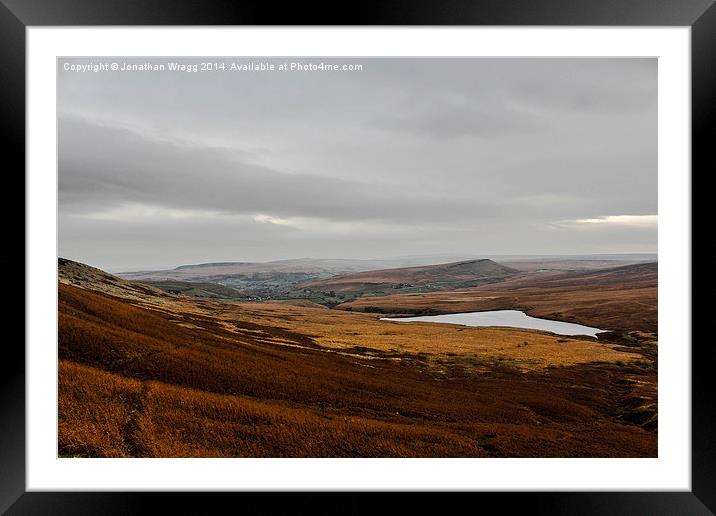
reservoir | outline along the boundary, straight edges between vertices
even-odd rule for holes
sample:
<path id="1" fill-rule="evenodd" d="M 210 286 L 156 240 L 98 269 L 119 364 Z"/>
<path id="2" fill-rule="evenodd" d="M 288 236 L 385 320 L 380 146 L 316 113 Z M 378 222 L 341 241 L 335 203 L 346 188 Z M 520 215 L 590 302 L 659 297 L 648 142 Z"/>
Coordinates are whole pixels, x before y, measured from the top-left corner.
<path id="1" fill-rule="evenodd" d="M 598 333 L 605 331 L 600 329 L 573 323 L 536 318 L 517 310 L 499 310 L 490 311 L 459 313 L 430 316 L 424 316 L 393 318 L 381 318 L 381 320 L 399 322 L 427 322 L 453 324 L 469 326 L 482 326 L 522 328 L 546 331 L 561 335 L 586 335 L 594 337 Z"/>

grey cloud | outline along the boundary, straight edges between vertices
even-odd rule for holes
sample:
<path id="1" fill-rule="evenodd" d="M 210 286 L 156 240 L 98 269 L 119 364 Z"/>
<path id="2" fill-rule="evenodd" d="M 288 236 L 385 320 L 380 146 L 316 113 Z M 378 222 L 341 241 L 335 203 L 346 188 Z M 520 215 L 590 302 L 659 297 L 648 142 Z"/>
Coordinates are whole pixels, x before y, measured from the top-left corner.
<path id="1" fill-rule="evenodd" d="M 426 193 L 406 195 L 401 189 L 382 188 L 381 185 L 308 174 L 282 172 L 243 161 L 241 155 L 229 149 L 193 146 L 149 138 L 128 130 L 93 124 L 77 119 L 61 118 L 59 125 L 59 190 L 60 202 L 65 210 L 95 210 L 128 203 L 138 203 L 180 209 L 212 210 L 227 213 L 251 214 L 264 213 L 287 217 L 315 217 L 338 221 L 355 220 L 381 220 L 400 222 L 460 219 L 468 214 L 482 217 L 495 216 L 505 208 L 496 202 L 462 199 L 448 204 L 443 197 Z"/>
<path id="2" fill-rule="evenodd" d="M 402 118 L 394 118 L 378 119 L 374 121 L 375 127 L 389 130 L 400 131 L 423 136 L 428 139 L 433 138 L 444 139 L 466 137 L 475 137 L 492 139 L 505 134 L 514 134 L 519 132 L 536 130 L 539 126 L 533 116 L 528 113 L 520 113 L 506 108 L 499 114 L 485 110 L 477 110 L 467 106 L 440 106 L 432 108 L 429 112 L 407 114 Z"/>
<path id="3" fill-rule="evenodd" d="M 530 254 L 655 251 L 656 232 L 641 228 L 614 228 L 586 231 L 553 225 L 561 221 L 616 215 L 649 215 L 657 213 L 656 59 L 598 59 L 318 58 L 310 60 L 361 63 L 365 69 L 359 73 L 219 74 L 154 73 L 82 74 L 58 71 L 60 252 L 102 266 L 155 264 L 161 266 L 204 260 L 278 259 L 292 256 L 373 257 L 426 253 Z M 310 222 L 289 226 L 254 220 L 256 214 Z"/>

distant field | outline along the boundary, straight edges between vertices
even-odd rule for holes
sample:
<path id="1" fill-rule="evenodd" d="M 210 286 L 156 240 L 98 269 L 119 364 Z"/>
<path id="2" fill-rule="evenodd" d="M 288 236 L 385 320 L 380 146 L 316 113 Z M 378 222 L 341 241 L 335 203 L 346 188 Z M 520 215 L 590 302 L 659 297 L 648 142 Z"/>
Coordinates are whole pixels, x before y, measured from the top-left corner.
<path id="1" fill-rule="evenodd" d="M 631 345 L 557 336 L 533 331 L 426 324 L 404 324 L 379 321 L 377 315 L 328 309 L 310 304 L 222 302 L 181 297 L 116 279 L 98 270 L 70 262 L 61 266 L 59 293 L 59 447 L 61 456 L 122 457 L 296 457 L 487 457 L 656 456 L 656 343 Z"/>

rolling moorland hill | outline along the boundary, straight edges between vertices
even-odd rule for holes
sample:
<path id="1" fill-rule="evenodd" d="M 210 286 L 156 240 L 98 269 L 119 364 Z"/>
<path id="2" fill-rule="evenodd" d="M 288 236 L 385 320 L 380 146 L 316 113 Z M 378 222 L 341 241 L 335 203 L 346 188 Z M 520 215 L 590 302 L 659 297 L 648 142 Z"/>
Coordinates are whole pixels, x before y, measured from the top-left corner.
<path id="1" fill-rule="evenodd" d="M 468 257 L 444 255 L 427 255 L 377 259 L 333 259 L 311 258 L 290 259 L 265 262 L 219 262 L 182 265 L 173 269 L 146 271 L 122 272 L 116 274 L 125 279 L 145 282 L 166 290 L 186 290 L 188 295 L 211 298 L 263 300 L 276 299 L 303 299 L 331 307 L 351 300 L 362 295 L 383 295 L 401 292 L 418 292 L 461 288 L 513 277 L 499 274 L 494 279 L 483 278 L 470 283 L 470 279 L 484 275 L 485 270 L 465 270 L 465 280 L 453 281 L 430 283 L 431 266 L 457 265 L 483 262 L 481 268 L 486 269 L 486 261 Z M 640 261 L 641 256 L 604 255 L 600 260 L 593 256 L 537 257 L 510 256 L 492 260 L 497 264 L 523 273 L 566 272 L 593 270 L 618 266 Z M 356 289 L 348 290 L 338 290 L 330 288 L 306 292 L 296 286 L 341 276 L 348 276 L 364 272 L 394 270 L 406 268 L 427 269 L 425 278 L 408 277 L 395 283 L 389 277 L 386 283 L 355 285 Z M 198 288 L 187 286 L 170 285 L 177 282 L 204 283 L 208 285 L 222 285 L 239 291 L 240 295 L 216 287 Z"/>
<path id="2" fill-rule="evenodd" d="M 521 272 L 574 272 L 607 269 L 638 263 L 646 263 L 654 260 L 641 260 L 637 258 L 631 260 L 621 259 L 573 259 L 567 257 L 555 259 L 515 259 L 495 260 Z"/>
<path id="3" fill-rule="evenodd" d="M 434 292 L 415 294 L 400 294 L 380 297 L 362 298 L 338 305 L 337 309 L 393 314 L 427 315 L 432 314 L 507 309 L 520 309 L 533 316 L 569 321 L 618 332 L 645 332 L 655 335 L 658 331 L 658 266 L 656 261 L 593 271 L 564 273 L 554 272 L 516 276 L 501 282 L 452 292 Z"/>
<path id="4" fill-rule="evenodd" d="M 108 273 L 100 269 L 88 265 L 63 258 L 58 258 L 58 283 L 96 291 L 128 299 L 144 299 L 148 296 L 160 298 L 167 296 L 162 290 L 140 283 L 126 280 Z"/>
<path id="5" fill-rule="evenodd" d="M 397 262 L 389 260 L 314 259 L 307 258 L 262 262 L 227 262 L 184 265 L 169 270 L 124 272 L 117 274 L 124 279 L 148 282 L 193 282 L 219 284 L 238 290 L 243 294 L 253 299 L 260 300 L 279 298 L 286 295 L 294 285 L 311 280 L 327 278 L 338 275 L 395 266 Z"/>
<path id="6" fill-rule="evenodd" d="M 58 279 L 60 283 L 97 291 L 123 298 L 144 301 L 148 299 L 172 299 L 168 294 L 172 294 L 211 299 L 247 299 L 244 294 L 235 289 L 218 284 L 175 281 L 159 281 L 155 282 L 131 281 L 113 275 L 94 267 L 67 259 L 58 258 Z"/>
<path id="7" fill-rule="evenodd" d="M 628 286 L 632 288 L 656 285 L 658 277 L 658 262 L 653 262 L 646 263 L 632 264 L 594 270 L 579 270 L 574 272 L 533 274 L 517 278 L 509 279 L 499 286 L 494 286 L 499 289 L 512 290 L 523 287 L 542 288 L 583 288 L 586 284 L 593 288 L 606 288 Z"/>
<path id="8" fill-rule="evenodd" d="M 59 357 L 58 446 L 61 457 L 487 457 L 656 456 L 656 370 L 653 356 L 644 350 L 592 339 L 568 338 L 529 330 L 461 327 L 450 325 L 392 323 L 378 320 L 376 315 L 285 304 L 222 302 L 179 296 L 114 277 L 90 266 L 60 260 L 58 348 Z"/>
<path id="9" fill-rule="evenodd" d="M 181 294 L 194 297 L 212 299 L 248 299 L 247 295 L 234 288 L 215 283 L 194 282 L 165 280 L 166 281 L 143 281 L 143 283 L 171 294 Z"/>
<path id="10" fill-rule="evenodd" d="M 348 293 L 358 296 L 368 294 L 378 295 L 397 290 L 401 291 L 420 290 L 445 290 L 457 288 L 465 288 L 491 282 L 501 281 L 518 273 L 513 269 L 488 259 L 480 259 L 444 264 L 377 270 L 333 277 L 328 279 L 308 282 L 297 285 L 295 290 Z"/>
<path id="11" fill-rule="evenodd" d="M 204 281 L 235 276 L 248 276 L 258 274 L 280 273 L 295 274 L 299 273 L 329 275 L 344 274 L 394 266 L 393 261 L 385 260 L 317 259 L 306 258 L 302 259 L 279 260 L 266 262 L 224 262 L 182 265 L 173 269 L 150 271 L 119 272 L 117 276 L 133 280 L 169 280 Z"/>
<path id="12" fill-rule="evenodd" d="M 265 262 L 219 262 L 182 265 L 171 269 L 118 272 L 117 276 L 127 279 L 153 281 L 163 280 L 206 281 L 234 276 L 245 276 L 255 274 L 280 273 L 296 273 L 317 274 L 324 277 L 376 270 L 424 266 L 469 261 L 481 258 L 489 258 L 496 262 L 517 270 L 531 272 L 542 270 L 570 271 L 609 268 L 633 263 L 651 261 L 643 255 L 555 256 L 544 257 L 534 256 L 506 256 L 494 257 L 488 256 L 418 255 L 376 259 L 341 259 L 307 258 L 277 260 Z"/>

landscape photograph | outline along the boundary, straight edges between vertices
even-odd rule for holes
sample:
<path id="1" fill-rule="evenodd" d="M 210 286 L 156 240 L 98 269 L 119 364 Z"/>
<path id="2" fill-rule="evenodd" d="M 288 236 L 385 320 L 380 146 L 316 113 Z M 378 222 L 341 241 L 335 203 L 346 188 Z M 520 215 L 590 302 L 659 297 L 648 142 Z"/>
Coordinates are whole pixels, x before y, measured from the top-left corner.
<path id="1" fill-rule="evenodd" d="M 57 59 L 58 230 L 57 455 L 61 458 L 629 458 L 658 457 L 657 59 L 651 58 L 564 58 L 72 57 Z"/>

